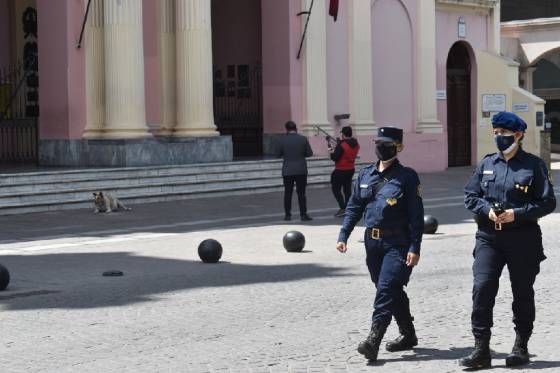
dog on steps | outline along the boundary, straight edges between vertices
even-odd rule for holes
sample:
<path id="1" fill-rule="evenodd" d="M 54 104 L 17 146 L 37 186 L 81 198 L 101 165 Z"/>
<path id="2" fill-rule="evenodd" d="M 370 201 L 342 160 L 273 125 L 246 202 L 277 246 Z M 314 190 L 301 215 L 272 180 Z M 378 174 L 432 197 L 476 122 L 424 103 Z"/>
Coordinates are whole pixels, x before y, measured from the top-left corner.
<path id="1" fill-rule="evenodd" d="M 97 214 L 101 212 L 106 213 L 110 213 L 117 210 L 122 209 L 127 211 L 131 211 L 132 209 L 124 205 L 121 201 L 114 197 L 108 194 L 104 194 L 100 191 L 101 192 L 93 193 L 94 199 L 94 207 L 95 205 L 94 213 Z"/>

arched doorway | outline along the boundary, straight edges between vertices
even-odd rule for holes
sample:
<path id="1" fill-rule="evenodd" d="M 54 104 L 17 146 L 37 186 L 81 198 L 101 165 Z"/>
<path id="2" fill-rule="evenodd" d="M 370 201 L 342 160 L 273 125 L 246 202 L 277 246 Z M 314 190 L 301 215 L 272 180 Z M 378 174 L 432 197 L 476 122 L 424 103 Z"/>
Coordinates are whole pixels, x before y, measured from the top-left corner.
<path id="1" fill-rule="evenodd" d="M 448 145 L 448 167 L 466 166 L 471 165 L 471 73 L 472 65 L 468 46 L 462 42 L 457 42 L 452 47 L 449 53 L 447 63 L 447 123 Z"/>
<path id="2" fill-rule="evenodd" d="M 536 63 L 533 63 L 532 67 L 535 68 L 532 79 L 532 83 L 533 93 L 546 101 L 545 110 L 546 121 L 551 123 L 551 150 L 554 152 L 560 152 L 560 49 L 557 48 L 544 54 Z"/>

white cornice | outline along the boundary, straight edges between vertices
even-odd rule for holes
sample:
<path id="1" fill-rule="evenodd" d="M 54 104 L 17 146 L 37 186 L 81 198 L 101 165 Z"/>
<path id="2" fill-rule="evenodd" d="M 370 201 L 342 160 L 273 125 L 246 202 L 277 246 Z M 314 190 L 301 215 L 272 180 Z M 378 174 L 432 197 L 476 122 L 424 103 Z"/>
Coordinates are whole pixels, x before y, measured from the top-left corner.
<path id="1" fill-rule="evenodd" d="M 514 21 L 504 22 L 501 23 L 501 30 L 511 30 L 529 28 L 535 29 L 536 28 L 541 28 L 560 27 L 560 17 L 555 17 L 553 18 L 541 18 L 535 19 Z"/>
<path id="2" fill-rule="evenodd" d="M 474 8 L 486 8 L 484 9 L 494 8 L 499 2 L 499 0 L 436 0 L 437 5 L 450 5 L 467 7 Z"/>

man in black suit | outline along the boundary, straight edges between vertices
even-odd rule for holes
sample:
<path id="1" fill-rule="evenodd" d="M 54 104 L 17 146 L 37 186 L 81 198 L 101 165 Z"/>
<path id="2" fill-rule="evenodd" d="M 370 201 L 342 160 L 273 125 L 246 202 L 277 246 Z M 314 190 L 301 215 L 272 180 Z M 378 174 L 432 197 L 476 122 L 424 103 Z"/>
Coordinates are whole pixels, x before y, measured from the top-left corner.
<path id="1" fill-rule="evenodd" d="M 288 221 L 291 220 L 291 206 L 293 190 L 295 183 L 297 192 L 301 219 L 303 221 L 309 221 L 313 219 L 307 213 L 306 197 L 305 193 L 308 172 L 306 158 L 311 157 L 313 153 L 307 138 L 297 133 L 297 125 L 292 121 L 288 121 L 285 125 L 287 134 L 279 139 L 277 150 L 277 156 L 283 158 L 283 166 L 282 173 L 285 191 L 284 200 L 285 216 L 284 220 Z"/>

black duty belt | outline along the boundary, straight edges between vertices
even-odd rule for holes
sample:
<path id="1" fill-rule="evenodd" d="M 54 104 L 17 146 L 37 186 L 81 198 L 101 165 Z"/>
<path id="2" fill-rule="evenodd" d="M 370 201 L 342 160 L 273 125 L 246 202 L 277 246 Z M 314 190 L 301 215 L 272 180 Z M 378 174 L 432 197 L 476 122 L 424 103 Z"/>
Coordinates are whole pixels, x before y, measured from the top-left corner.
<path id="1" fill-rule="evenodd" d="M 366 229 L 366 235 L 374 240 L 378 240 L 385 237 L 391 237 L 404 236 L 408 234 L 408 229 L 402 228 L 389 228 L 373 227 Z"/>

